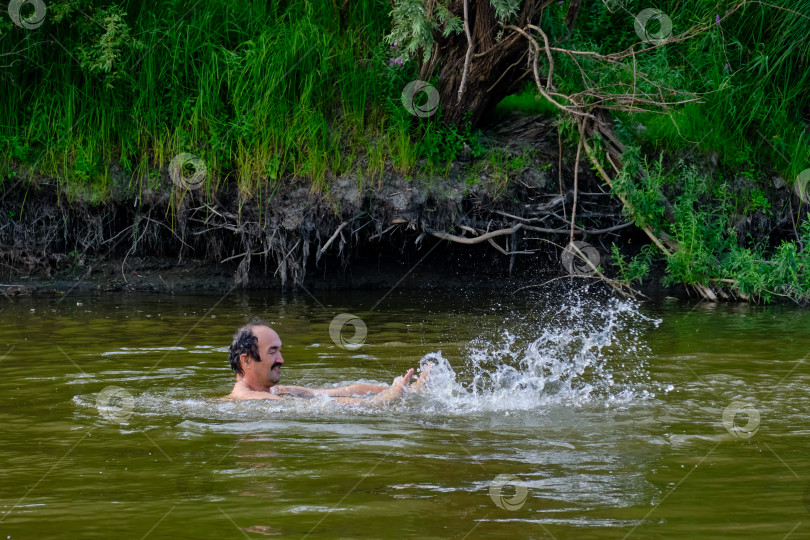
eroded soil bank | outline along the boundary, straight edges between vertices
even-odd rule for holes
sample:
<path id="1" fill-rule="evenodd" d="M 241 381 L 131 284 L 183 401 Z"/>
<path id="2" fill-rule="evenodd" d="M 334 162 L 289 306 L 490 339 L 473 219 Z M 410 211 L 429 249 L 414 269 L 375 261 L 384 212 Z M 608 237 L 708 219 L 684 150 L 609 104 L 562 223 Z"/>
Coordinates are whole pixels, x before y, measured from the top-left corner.
<path id="1" fill-rule="evenodd" d="M 369 177 L 362 162 L 349 174 L 327 180 L 328 190 L 313 192 L 308 181 L 285 178 L 269 183 L 267 193 L 242 195 L 234 188 L 212 195 L 200 190 L 180 190 L 164 170 L 158 187 L 131 193 L 131 180 L 115 170 L 110 173 L 122 196 L 95 206 L 71 197 L 47 178 L 6 187 L 0 196 L 0 273 L 6 295 L 53 291 L 161 291 L 226 290 L 232 287 L 271 288 L 303 286 L 307 288 L 369 288 L 467 285 L 514 288 L 569 276 L 561 262 L 561 252 L 568 243 L 573 199 L 574 149 L 563 147 L 560 157 L 556 127 L 541 117 L 512 115 L 487 132 L 483 144 L 492 151 L 486 157 L 455 162 L 440 170 L 421 166 L 422 173 L 401 174 L 387 164 L 382 173 Z M 599 265 L 610 275 L 610 245 L 615 242 L 624 253 L 634 254 L 647 240 L 623 213 L 621 203 L 609 194 L 583 160 L 579 163 L 575 238 L 596 247 Z M 671 294 L 654 275 L 642 290 L 655 294 Z"/>

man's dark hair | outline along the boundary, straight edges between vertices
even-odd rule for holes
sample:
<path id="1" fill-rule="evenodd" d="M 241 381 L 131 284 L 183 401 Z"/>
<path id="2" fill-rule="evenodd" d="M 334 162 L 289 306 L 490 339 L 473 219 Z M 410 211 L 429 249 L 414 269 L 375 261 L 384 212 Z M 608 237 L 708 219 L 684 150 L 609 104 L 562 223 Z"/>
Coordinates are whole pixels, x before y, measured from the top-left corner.
<path id="1" fill-rule="evenodd" d="M 269 327 L 269 325 L 263 321 L 258 319 L 254 319 L 249 323 L 238 329 L 234 335 L 232 343 L 229 349 L 229 359 L 230 365 L 233 371 L 238 374 L 243 375 L 243 370 L 240 361 L 240 356 L 246 352 L 250 358 L 256 361 L 260 361 L 260 357 L 258 349 L 258 339 L 253 333 L 253 328 L 260 326 L 265 326 Z"/>

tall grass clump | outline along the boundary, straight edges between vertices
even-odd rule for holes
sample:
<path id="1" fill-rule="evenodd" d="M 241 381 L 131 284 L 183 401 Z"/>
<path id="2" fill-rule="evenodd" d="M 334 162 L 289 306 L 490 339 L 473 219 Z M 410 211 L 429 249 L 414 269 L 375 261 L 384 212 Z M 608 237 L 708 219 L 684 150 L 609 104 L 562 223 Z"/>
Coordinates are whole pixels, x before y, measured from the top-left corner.
<path id="1" fill-rule="evenodd" d="M 311 179 L 314 189 L 324 189 L 330 170 L 338 174 L 351 167 L 360 142 L 388 134 L 404 168 L 415 162 L 403 134 L 411 127 L 401 118 L 392 122 L 384 104 L 406 68 L 395 74 L 388 64 L 388 47 L 381 46 L 389 9 L 384 2 L 339 3 L 325 2 L 225 2 L 212 0 L 145 3 L 129 1 L 108 2 L 49 1 L 47 21 L 37 30 L 22 30 L 3 17 L 0 26 L 0 57 L 9 61 L 0 70 L 0 118 L 0 161 L 20 164 L 23 176 L 55 178 L 72 192 L 96 200 L 157 185 L 160 172 L 179 151 L 197 154 L 208 167 L 207 190 L 218 189 L 225 183 L 234 183 L 245 196 L 259 195 L 281 176 L 296 175 Z M 118 162 L 124 174 L 111 178 L 109 171 Z"/>

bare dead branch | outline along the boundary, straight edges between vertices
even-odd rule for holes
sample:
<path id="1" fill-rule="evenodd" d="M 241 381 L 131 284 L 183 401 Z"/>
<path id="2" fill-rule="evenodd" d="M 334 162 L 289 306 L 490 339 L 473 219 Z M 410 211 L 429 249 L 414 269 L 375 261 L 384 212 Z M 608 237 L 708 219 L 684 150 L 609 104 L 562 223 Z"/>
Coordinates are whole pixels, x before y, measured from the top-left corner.
<path id="1" fill-rule="evenodd" d="M 511 234 L 519 230 L 525 226 L 521 222 L 509 228 L 493 231 L 477 237 L 471 238 L 463 237 L 442 232 L 435 231 L 430 233 L 434 236 L 441 239 L 448 240 L 458 243 L 465 244 L 477 244 L 488 240 L 488 239 L 507 234 Z"/>
<path id="2" fill-rule="evenodd" d="M 349 221 L 343 221 L 338 227 L 334 233 L 324 245 L 319 252 L 319 259 L 328 248 L 334 241 L 340 233 L 344 227 L 348 225 Z"/>
<path id="3" fill-rule="evenodd" d="M 574 178 L 573 195 L 572 212 L 570 232 L 570 242 L 573 246 L 574 238 L 575 219 L 577 203 L 578 183 L 578 175 L 579 163 L 582 145 L 582 138 L 581 136 L 577 146 L 577 151 L 574 166 Z"/>
<path id="4" fill-rule="evenodd" d="M 467 79 L 469 71 L 472 52 L 473 52 L 473 43 L 469 27 L 468 6 L 468 0 L 463 0 L 463 5 L 464 29 L 468 43 L 462 75 L 462 79 L 459 87 L 457 100 L 459 103 L 466 88 Z"/>

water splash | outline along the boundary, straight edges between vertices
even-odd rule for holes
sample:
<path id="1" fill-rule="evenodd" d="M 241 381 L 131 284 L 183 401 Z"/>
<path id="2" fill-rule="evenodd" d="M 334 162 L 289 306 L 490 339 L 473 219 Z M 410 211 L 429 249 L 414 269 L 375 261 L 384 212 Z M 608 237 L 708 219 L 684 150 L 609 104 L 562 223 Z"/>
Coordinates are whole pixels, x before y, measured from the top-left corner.
<path id="1" fill-rule="evenodd" d="M 422 395 L 408 394 L 404 400 L 386 411 L 407 414 L 444 414 L 452 416 L 480 413 L 523 411 L 543 413 L 554 407 L 610 407 L 656 397 L 645 365 L 650 353 L 644 335 L 662 322 L 642 315 L 636 302 L 614 298 L 599 298 L 586 290 L 582 292 L 547 298 L 543 304 L 530 310 L 510 311 L 494 329 L 485 329 L 463 349 L 461 359 L 446 358 L 441 350 L 427 354 L 420 360 L 420 372 L 430 363 L 435 364 Z M 193 421 L 265 418 L 269 415 L 286 418 L 341 415 L 378 415 L 380 410 L 360 407 L 344 407 L 325 396 L 309 400 L 226 402 L 200 396 L 198 388 L 165 386 L 161 384 L 146 391 L 133 391 L 135 412 L 143 416 L 171 414 Z M 198 378 L 195 366 L 171 369 L 171 379 Z M 94 407 L 94 396 L 77 396 L 73 401 L 88 407 Z"/>
<path id="2" fill-rule="evenodd" d="M 635 302 L 613 298 L 601 301 L 581 294 L 569 296 L 566 302 L 549 304 L 538 313 L 506 319 L 501 330 L 493 336 L 484 334 L 471 341 L 466 349 L 464 358 L 457 362 L 461 366 L 459 374 L 440 351 L 428 354 L 420 361 L 420 372 L 431 362 L 434 366 L 424 392 L 427 407 L 449 413 L 522 410 L 529 410 L 557 405 L 578 406 L 589 404 L 614 405 L 655 397 L 648 389 L 649 377 L 646 367 L 646 360 L 650 352 L 643 339 L 643 333 L 662 322 L 642 315 Z"/>

